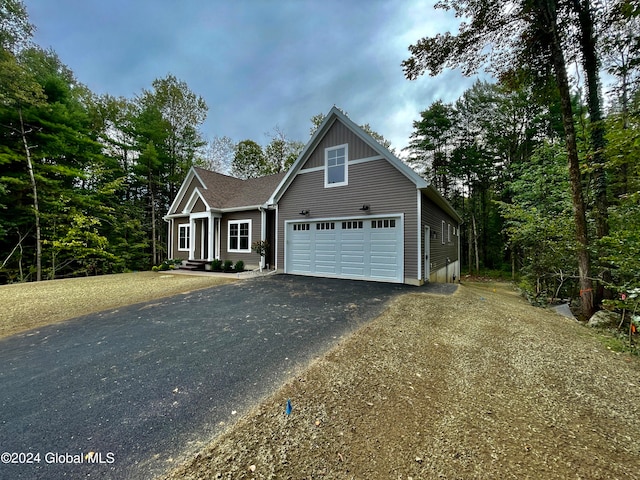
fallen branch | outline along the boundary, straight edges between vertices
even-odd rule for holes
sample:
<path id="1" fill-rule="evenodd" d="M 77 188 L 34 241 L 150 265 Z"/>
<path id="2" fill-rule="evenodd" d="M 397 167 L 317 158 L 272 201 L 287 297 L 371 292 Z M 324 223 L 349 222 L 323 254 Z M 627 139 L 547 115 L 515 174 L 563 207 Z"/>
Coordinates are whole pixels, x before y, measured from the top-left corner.
<path id="1" fill-rule="evenodd" d="M 30 228 L 23 236 L 20 236 L 19 231 L 18 233 L 19 237 L 19 241 L 16 245 L 11 251 L 0 266 L 0 269 L 3 269 L 6 265 L 17 249 L 20 248 L 22 243 L 29 234 L 31 230 Z"/>

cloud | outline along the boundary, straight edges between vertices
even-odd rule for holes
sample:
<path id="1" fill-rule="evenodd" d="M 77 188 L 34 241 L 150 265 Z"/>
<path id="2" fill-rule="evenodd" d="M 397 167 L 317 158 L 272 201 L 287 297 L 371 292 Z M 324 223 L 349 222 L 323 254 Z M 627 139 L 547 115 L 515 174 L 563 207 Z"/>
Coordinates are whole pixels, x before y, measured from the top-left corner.
<path id="1" fill-rule="evenodd" d="M 177 3 L 170 0 L 113 0 L 109 2 L 94 0 L 25 0 L 26 5 L 37 30 L 35 40 L 43 46 L 53 48 L 75 73 L 77 78 L 95 92 L 131 97 L 150 87 L 153 80 L 171 74 L 186 82 L 195 93 L 205 98 L 210 110 L 203 132 L 208 136 L 228 136 L 237 141 L 248 137 L 264 144 L 264 135 L 277 125 L 292 139 L 307 141 L 311 115 L 327 112 L 335 104 L 348 112 L 356 123 L 368 123 L 398 148 L 407 145 L 413 120 L 435 100 L 453 101 L 474 82 L 455 72 L 446 72 L 437 78 L 422 77 L 415 81 L 405 80 L 400 63 L 409 55 L 407 47 L 423 36 L 456 29 L 459 21 L 450 13 L 433 9 L 433 0 L 308 1 L 218 0 L 193 0 Z"/>

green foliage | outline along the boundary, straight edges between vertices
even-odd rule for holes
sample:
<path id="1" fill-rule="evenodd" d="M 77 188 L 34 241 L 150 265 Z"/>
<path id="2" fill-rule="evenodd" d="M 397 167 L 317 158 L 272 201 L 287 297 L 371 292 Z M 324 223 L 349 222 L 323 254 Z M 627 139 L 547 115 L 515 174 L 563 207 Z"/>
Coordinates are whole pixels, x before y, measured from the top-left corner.
<path id="1" fill-rule="evenodd" d="M 45 245 L 51 245 L 50 259 L 49 278 L 56 278 L 60 276 L 71 276 L 107 273 L 111 273 L 115 271 L 123 271 L 124 266 L 119 258 L 108 251 L 108 239 L 99 233 L 100 221 L 96 218 L 90 217 L 80 212 L 72 211 L 69 224 L 59 225 L 53 240 L 45 240 Z"/>
<path id="2" fill-rule="evenodd" d="M 253 251 L 257 254 L 262 257 L 267 255 L 268 252 L 270 247 L 269 243 L 266 241 L 255 241 L 257 242 L 252 243 L 251 247 Z"/>
<path id="3" fill-rule="evenodd" d="M 29 21 L 27 12 L 23 2 L 19 0 L 0 0 L 0 49 L 16 53 L 15 52 L 19 49 L 27 44 L 33 33 L 34 27 Z"/>
<path id="4" fill-rule="evenodd" d="M 223 264 L 222 260 L 218 259 L 214 259 L 211 263 L 212 270 L 216 272 L 222 271 L 223 269 Z"/>
<path id="5" fill-rule="evenodd" d="M 245 265 L 243 261 L 241 260 L 240 260 L 236 262 L 234 266 L 234 270 L 237 272 L 243 272 L 245 269 Z"/>
<path id="6" fill-rule="evenodd" d="M 288 170 L 290 166 L 294 163 L 304 146 L 301 142 L 290 141 L 280 130 L 276 128 L 268 145 L 263 149 L 259 144 L 252 140 L 247 139 L 242 141 L 237 144 L 231 166 L 231 174 L 239 178 L 254 178 L 274 174 Z"/>
<path id="7" fill-rule="evenodd" d="M 152 271 L 162 271 L 173 270 L 177 268 L 178 268 L 178 266 L 182 264 L 182 260 L 180 259 L 168 259 L 164 261 L 159 265 L 155 265 L 152 267 Z"/>
<path id="8" fill-rule="evenodd" d="M 229 272 L 233 271 L 233 265 L 234 265 L 233 261 L 229 260 L 225 260 L 223 263 L 223 264 L 222 268 L 224 272 Z"/>
<path id="9" fill-rule="evenodd" d="M 600 261 L 610 266 L 613 284 L 627 288 L 640 287 L 640 191 L 630 194 L 621 197 L 618 205 L 610 208 L 610 234 L 599 240 L 598 245 L 603 255 Z"/>
<path id="10" fill-rule="evenodd" d="M 239 178 L 256 178 L 265 175 L 272 170 L 268 166 L 263 150 L 255 141 L 247 139 L 242 141 L 237 144 L 235 153 L 231 167 L 231 174 Z"/>
<path id="11" fill-rule="evenodd" d="M 521 288 L 536 298 L 541 295 L 556 296 L 568 296 L 570 289 L 576 285 L 571 281 L 565 282 L 568 277 L 574 277 L 577 273 L 577 265 L 575 261 L 575 233 L 573 229 L 571 201 L 569 197 L 568 184 L 566 177 L 566 156 L 562 146 L 555 144 L 545 144 L 540 147 L 531 158 L 529 162 L 514 168 L 514 180 L 507 182 L 506 187 L 511 193 L 511 202 L 498 202 L 505 221 L 505 232 L 511 249 L 519 254 L 522 279 Z"/>

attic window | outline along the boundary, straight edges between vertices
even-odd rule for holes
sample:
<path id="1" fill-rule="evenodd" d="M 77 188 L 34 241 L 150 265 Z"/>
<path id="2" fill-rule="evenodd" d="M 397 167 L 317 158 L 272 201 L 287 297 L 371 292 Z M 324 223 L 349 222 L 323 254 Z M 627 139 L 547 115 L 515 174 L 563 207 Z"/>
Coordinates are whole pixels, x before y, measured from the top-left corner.
<path id="1" fill-rule="evenodd" d="M 325 149 L 325 187 L 331 187 L 344 185 L 348 185 L 348 144 L 338 146 Z"/>

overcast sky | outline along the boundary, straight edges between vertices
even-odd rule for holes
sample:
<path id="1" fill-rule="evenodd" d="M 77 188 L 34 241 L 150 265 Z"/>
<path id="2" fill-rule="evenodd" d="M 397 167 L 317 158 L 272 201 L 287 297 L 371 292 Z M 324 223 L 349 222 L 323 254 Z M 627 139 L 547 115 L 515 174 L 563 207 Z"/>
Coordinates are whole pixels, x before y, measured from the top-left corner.
<path id="1" fill-rule="evenodd" d="M 400 62 L 409 56 L 407 47 L 423 36 L 457 29 L 458 22 L 451 13 L 433 9 L 433 0 L 70 0 L 24 0 L 31 20 L 36 25 L 35 42 L 45 48 L 53 48 L 79 79 L 95 93 L 132 98 L 144 88 L 150 89 L 152 80 L 171 74 L 186 82 L 191 90 L 204 98 L 210 110 L 202 130 L 206 137 L 229 136 L 236 142 L 248 138 L 264 145 L 269 142 L 265 134 L 278 126 L 292 140 L 308 141 L 312 115 L 328 112 L 334 104 L 341 108 L 358 124 L 368 123 L 398 150 L 407 145 L 414 119 L 435 100 L 455 101 L 475 80 L 450 71 L 435 78 L 423 77 L 416 81 L 405 80 Z"/>

